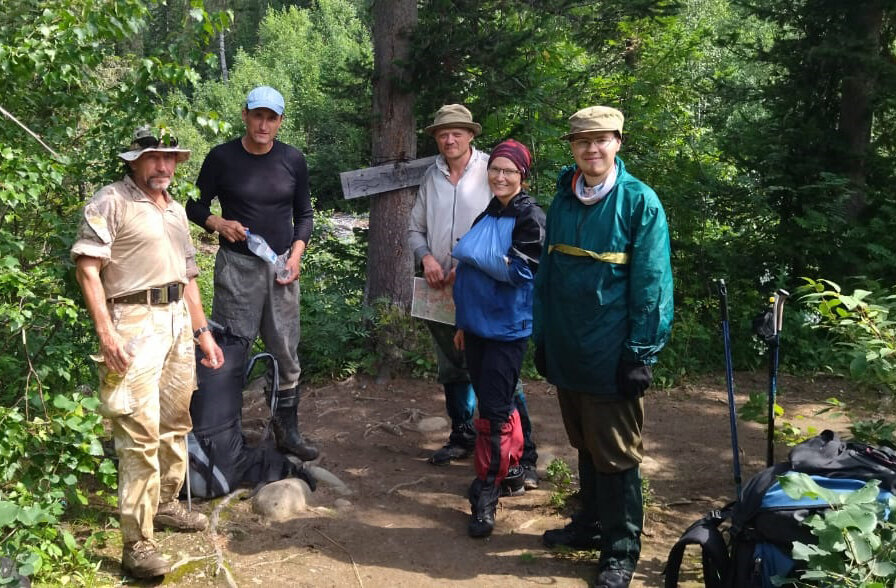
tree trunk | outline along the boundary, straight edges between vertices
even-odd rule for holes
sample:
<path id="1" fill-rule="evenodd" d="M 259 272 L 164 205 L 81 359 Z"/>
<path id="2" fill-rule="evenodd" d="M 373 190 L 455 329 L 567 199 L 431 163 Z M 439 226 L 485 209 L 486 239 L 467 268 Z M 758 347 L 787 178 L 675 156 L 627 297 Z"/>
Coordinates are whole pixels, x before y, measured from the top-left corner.
<path id="1" fill-rule="evenodd" d="M 222 29 L 219 33 L 219 58 L 221 70 L 222 81 L 226 83 L 228 80 L 228 72 L 226 59 L 225 46 L 224 32 Z"/>
<path id="2" fill-rule="evenodd" d="M 372 165 L 380 165 L 390 162 L 410 160 L 416 158 L 416 143 L 413 93 L 406 91 L 407 84 L 403 82 L 406 74 L 400 64 L 409 58 L 410 36 L 417 22 L 417 0 L 376 0 L 373 5 L 374 64 Z M 412 254 L 407 243 L 407 228 L 409 213 L 414 201 L 417 188 L 409 188 L 376 195 L 371 199 L 366 295 L 366 301 L 369 305 L 382 298 L 406 311 L 410 304 L 413 263 Z"/>
<path id="3" fill-rule="evenodd" d="M 838 126 L 842 141 L 844 172 L 852 182 L 850 198 L 846 205 L 846 217 L 851 220 L 858 218 L 867 207 L 865 190 L 866 182 L 866 157 L 871 138 L 873 115 L 872 102 L 876 85 L 876 79 L 874 63 L 879 57 L 883 9 L 879 1 L 858 2 L 847 7 L 847 30 L 854 42 L 849 76 L 844 77 L 842 84 L 840 116 Z"/>

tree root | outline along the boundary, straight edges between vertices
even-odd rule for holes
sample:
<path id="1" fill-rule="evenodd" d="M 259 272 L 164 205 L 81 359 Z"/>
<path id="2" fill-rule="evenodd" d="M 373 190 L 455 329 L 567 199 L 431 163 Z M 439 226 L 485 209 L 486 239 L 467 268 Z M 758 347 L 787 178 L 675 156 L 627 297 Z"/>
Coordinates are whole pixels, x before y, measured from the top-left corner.
<path id="1" fill-rule="evenodd" d="M 217 505 L 213 511 L 209 521 L 209 534 L 216 553 L 216 566 L 215 577 L 223 570 L 228 585 L 232 588 L 237 588 L 237 585 L 229 569 L 225 564 L 223 555 L 223 551 L 218 540 L 217 527 L 221 512 L 233 499 L 238 497 L 246 492 L 246 489 L 237 489 L 224 497 L 224 499 Z"/>

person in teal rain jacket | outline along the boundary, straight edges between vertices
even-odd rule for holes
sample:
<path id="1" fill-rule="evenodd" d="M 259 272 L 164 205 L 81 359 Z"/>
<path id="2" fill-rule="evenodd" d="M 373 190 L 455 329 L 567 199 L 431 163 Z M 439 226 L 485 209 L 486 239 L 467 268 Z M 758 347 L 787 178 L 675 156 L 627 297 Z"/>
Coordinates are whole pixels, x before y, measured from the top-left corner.
<path id="1" fill-rule="evenodd" d="M 570 132 L 562 137 L 569 141 L 576 164 L 563 169 L 559 175 L 556 194 L 548 212 L 546 236 L 538 274 L 535 279 L 533 337 L 537 370 L 557 387 L 562 417 L 571 445 L 578 450 L 582 508 L 565 528 L 544 532 L 545 546 L 600 550 L 597 588 L 628 587 L 639 557 L 643 514 L 639 465 L 644 455 L 641 434 L 644 416 L 644 393 L 652 381 L 651 367 L 669 337 L 673 316 L 673 289 L 668 228 L 663 208 L 653 189 L 629 173 L 617 153 L 622 145 L 623 113 L 610 107 L 592 106 L 570 116 Z"/>

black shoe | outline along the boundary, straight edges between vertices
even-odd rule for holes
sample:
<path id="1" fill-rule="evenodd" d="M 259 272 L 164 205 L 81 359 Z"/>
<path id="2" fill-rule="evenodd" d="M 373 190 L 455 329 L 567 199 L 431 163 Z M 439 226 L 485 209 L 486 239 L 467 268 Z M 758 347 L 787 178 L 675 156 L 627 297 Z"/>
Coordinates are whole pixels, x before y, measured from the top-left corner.
<path id="1" fill-rule="evenodd" d="M 626 569 L 618 568 L 606 568 L 601 570 L 595 583 L 593 588 L 628 588 L 632 580 L 633 572 Z"/>
<path id="2" fill-rule="evenodd" d="M 526 490 L 533 490 L 538 488 L 539 478 L 534 464 L 521 464 L 523 471 L 523 485 Z"/>
<path id="3" fill-rule="evenodd" d="M 290 407 L 278 407 L 272 423 L 278 449 L 286 453 L 291 453 L 303 461 L 311 461 L 319 457 L 319 450 L 300 434 L 297 427 L 297 421 L 296 406 Z"/>
<path id="4" fill-rule="evenodd" d="M 472 453 L 472 449 L 463 445 L 456 444 L 449 440 L 443 447 L 432 454 L 428 461 L 430 464 L 440 466 L 449 465 L 451 461 L 456 460 L 463 459 L 467 457 Z"/>
<path id="5" fill-rule="evenodd" d="M 547 548 L 564 547 L 575 550 L 600 550 L 600 538 L 601 528 L 599 522 L 584 522 L 580 516 L 574 515 L 571 522 L 561 529 L 548 530 L 543 533 L 543 543 Z"/>
<path id="6" fill-rule="evenodd" d="M 510 468 L 506 477 L 501 481 L 500 490 L 500 496 L 505 497 L 511 497 L 524 495 L 526 490 L 525 485 L 525 471 L 522 466 L 518 465 Z"/>

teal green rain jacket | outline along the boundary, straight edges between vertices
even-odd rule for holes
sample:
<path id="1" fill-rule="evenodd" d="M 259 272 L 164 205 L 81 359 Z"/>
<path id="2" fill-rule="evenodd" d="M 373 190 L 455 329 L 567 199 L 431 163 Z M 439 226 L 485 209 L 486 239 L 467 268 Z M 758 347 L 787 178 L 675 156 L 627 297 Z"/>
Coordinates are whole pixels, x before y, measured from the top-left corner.
<path id="1" fill-rule="evenodd" d="M 577 166 L 564 167 L 558 180 L 557 191 L 548 213 L 545 243 L 535 283 L 533 340 L 543 346 L 548 380 L 558 387 L 591 394 L 616 394 L 616 370 L 620 360 L 651 365 L 669 337 L 673 316 L 673 288 L 668 227 L 663 207 L 651 188 L 627 172 L 621 159 L 616 157 L 617 177 L 615 186 L 602 201 L 591 205 L 582 204 L 573 193 Z"/>

